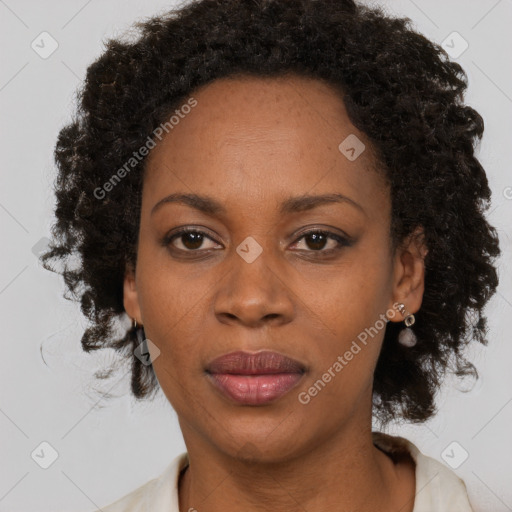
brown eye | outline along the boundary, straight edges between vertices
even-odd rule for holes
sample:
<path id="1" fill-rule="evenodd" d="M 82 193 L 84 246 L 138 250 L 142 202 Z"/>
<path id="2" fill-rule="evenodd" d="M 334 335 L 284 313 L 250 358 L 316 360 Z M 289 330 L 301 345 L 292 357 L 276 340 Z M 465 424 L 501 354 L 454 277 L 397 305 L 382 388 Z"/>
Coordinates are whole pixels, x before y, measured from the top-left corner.
<path id="1" fill-rule="evenodd" d="M 314 252 L 329 253 L 337 250 L 344 246 L 348 246 L 351 245 L 349 240 L 337 234 L 325 231 L 315 230 L 303 234 L 296 242 L 296 245 L 299 241 L 304 239 L 307 249 L 304 249 L 308 252 Z M 333 241 L 330 248 L 325 249 L 329 241 Z"/>
<path id="2" fill-rule="evenodd" d="M 201 231 L 192 229 L 183 229 L 173 234 L 165 239 L 165 245 L 171 245 L 176 249 L 187 252 L 193 252 L 199 249 L 211 249 L 215 247 L 203 247 L 203 243 L 208 240 L 215 242 L 214 240 Z M 175 243 L 179 241 L 182 247 Z"/>
<path id="3" fill-rule="evenodd" d="M 193 232 L 188 232 L 181 235 L 180 239 L 183 245 L 188 249 L 199 249 L 203 242 L 203 235 L 199 233 Z"/>
<path id="4" fill-rule="evenodd" d="M 311 249 L 316 250 L 320 250 L 324 248 L 329 239 L 329 237 L 322 233 L 311 233 L 304 236 L 304 240 L 306 241 L 306 245 Z"/>

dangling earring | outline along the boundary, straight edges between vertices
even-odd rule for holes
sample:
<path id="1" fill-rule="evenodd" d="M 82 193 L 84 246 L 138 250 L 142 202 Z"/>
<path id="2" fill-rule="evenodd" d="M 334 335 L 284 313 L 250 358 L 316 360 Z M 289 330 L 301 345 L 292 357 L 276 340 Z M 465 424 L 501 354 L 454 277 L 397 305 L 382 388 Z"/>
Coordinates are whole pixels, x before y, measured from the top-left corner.
<path id="1" fill-rule="evenodd" d="M 410 347 L 414 346 L 417 342 L 417 338 L 414 331 L 409 327 L 415 323 L 415 318 L 413 314 L 408 313 L 403 303 L 395 303 L 395 308 L 399 310 L 405 317 L 404 322 L 407 327 L 403 329 L 399 332 L 398 339 L 399 343 L 406 347 Z"/>
<path id="2" fill-rule="evenodd" d="M 136 335 L 138 343 L 136 347 L 133 352 L 136 357 L 141 361 L 143 365 L 147 366 L 151 365 L 156 358 L 160 355 L 160 351 L 156 345 L 146 338 L 144 329 L 142 325 L 140 325 L 140 328 L 137 328 L 137 322 L 135 318 L 133 318 L 132 327 L 136 331 Z M 151 354 L 149 348 L 151 346 Z"/>
<path id="3" fill-rule="evenodd" d="M 133 329 L 135 329 L 138 342 L 138 346 L 142 345 L 140 343 L 144 344 L 142 348 L 145 349 L 145 335 L 142 325 L 138 330 L 137 326 L 137 322 L 135 318 L 134 317 L 132 325 Z"/>

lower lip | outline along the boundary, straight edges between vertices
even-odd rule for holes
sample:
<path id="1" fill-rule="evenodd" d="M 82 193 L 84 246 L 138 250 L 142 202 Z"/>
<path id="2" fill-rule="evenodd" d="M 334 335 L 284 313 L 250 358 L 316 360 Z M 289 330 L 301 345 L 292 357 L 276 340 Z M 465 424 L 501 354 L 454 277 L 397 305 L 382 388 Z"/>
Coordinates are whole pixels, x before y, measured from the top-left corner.
<path id="1" fill-rule="evenodd" d="M 302 379 L 303 373 L 281 373 L 279 374 L 241 375 L 229 374 L 209 374 L 210 379 L 214 385 L 230 398 L 240 404 L 253 405 L 261 405 L 272 401 L 283 396 L 295 386 Z"/>

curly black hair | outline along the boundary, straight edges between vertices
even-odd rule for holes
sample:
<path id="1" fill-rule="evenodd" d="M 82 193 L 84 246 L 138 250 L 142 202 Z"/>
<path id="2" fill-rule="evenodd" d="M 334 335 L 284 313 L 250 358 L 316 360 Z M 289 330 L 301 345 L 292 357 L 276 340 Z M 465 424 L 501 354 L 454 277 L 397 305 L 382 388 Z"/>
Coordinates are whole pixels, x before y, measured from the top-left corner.
<path id="1" fill-rule="evenodd" d="M 414 328 L 419 343 L 408 349 L 396 342 L 401 323 L 389 322 L 374 376 L 373 391 L 374 416 L 384 424 L 393 419 L 423 422 L 436 412 L 435 397 L 447 369 L 459 376 L 478 376 L 475 366 L 464 357 L 463 350 L 473 339 L 487 345 L 488 326 L 482 310 L 499 283 L 493 260 L 501 254 L 496 230 L 483 218 L 491 198 L 486 173 L 473 153 L 485 127 L 480 113 L 463 103 L 468 78 L 460 65 L 450 60 L 444 49 L 410 28 L 411 19 L 391 17 L 382 7 L 369 7 L 346 0 L 195 0 L 175 9 L 134 23 L 136 37 L 107 39 L 104 53 L 88 67 L 85 82 L 77 92 L 77 108 L 70 123 L 61 129 L 54 152 L 58 173 L 54 186 L 57 201 L 51 243 L 41 258 L 44 268 L 61 273 L 71 294 L 64 293 L 65 298 L 80 301 L 83 314 L 92 322 L 80 340 L 86 352 L 109 347 L 132 359 L 131 391 L 137 399 L 147 398 L 159 387 L 152 365 L 144 365 L 132 354 L 138 340 L 134 328 L 125 328 L 120 339 L 113 335 L 115 322 L 128 318 L 123 305 L 123 279 L 127 265 L 135 267 L 140 216 L 141 193 L 145 158 L 141 158 L 118 184 L 100 199 L 97 192 L 182 102 L 198 88 L 222 77 L 237 76 L 276 77 L 291 73 L 324 81 L 338 89 L 353 124 L 368 136 L 379 169 L 386 174 L 392 201 L 391 237 L 393 249 L 421 225 L 428 250 L 425 260 L 425 290 Z M 54 259 L 65 263 L 59 271 L 49 264 Z M 73 257 L 79 257 L 75 268 L 69 265 Z"/>

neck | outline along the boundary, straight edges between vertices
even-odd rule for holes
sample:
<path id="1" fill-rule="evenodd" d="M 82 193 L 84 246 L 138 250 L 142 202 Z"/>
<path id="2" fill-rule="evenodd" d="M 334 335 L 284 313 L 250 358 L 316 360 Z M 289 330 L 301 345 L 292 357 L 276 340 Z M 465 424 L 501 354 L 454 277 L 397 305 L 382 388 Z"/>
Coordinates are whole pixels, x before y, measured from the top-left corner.
<path id="1" fill-rule="evenodd" d="M 391 458 L 373 445 L 371 427 L 364 430 L 359 427 L 341 430 L 336 435 L 310 450 L 285 461 L 262 461 L 247 455 L 243 457 L 232 457 L 212 446 L 195 438 L 193 443 L 187 443 L 189 465 L 179 482 L 179 505 L 182 512 L 196 509 L 200 512 L 263 511 L 271 510 L 275 512 L 308 511 L 338 512 L 361 511 L 412 511 L 409 488 L 405 493 L 400 481 L 403 475 Z"/>

